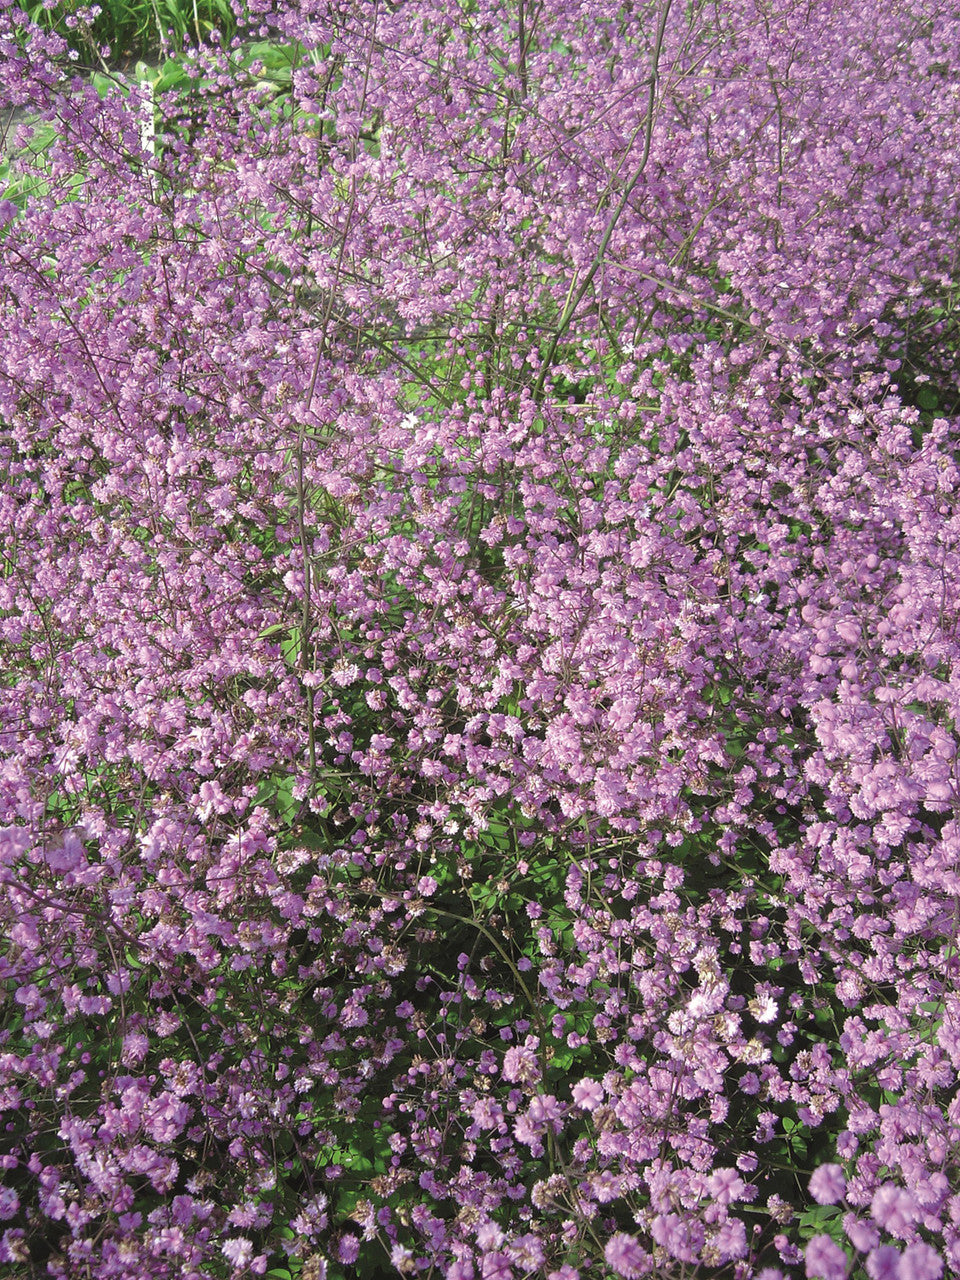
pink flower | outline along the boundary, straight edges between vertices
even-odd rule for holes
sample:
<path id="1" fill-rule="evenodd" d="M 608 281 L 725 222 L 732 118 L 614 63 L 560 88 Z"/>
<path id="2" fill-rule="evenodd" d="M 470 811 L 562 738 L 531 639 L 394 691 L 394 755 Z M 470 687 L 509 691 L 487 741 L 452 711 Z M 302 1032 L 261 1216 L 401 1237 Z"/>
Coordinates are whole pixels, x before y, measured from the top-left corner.
<path id="1" fill-rule="evenodd" d="M 144 1117 L 145 1127 L 153 1139 L 159 1143 L 169 1143 L 181 1132 L 191 1113 L 191 1107 L 168 1091 L 164 1091 L 156 1098 L 151 1100 L 144 1109 Z"/>
<path id="2" fill-rule="evenodd" d="M 711 1247 L 718 1253 L 720 1262 L 728 1262 L 745 1256 L 748 1252 L 749 1248 L 746 1236 L 745 1224 L 740 1219 L 732 1219 L 722 1224 L 710 1240 Z"/>
<path id="3" fill-rule="evenodd" d="M 602 1103 L 605 1096 L 603 1086 L 599 1081 L 588 1079 L 582 1079 L 573 1085 L 572 1092 L 573 1100 L 578 1107 L 589 1112 L 596 1110 Z"/>
<path id="4" fill-rule="evenodd" d="M 149 1038 L 141 1032 L 133 1031 L 124 1035 L 121 1047 L 121 1060 L 125 1066 L 132 1068 L 138 1065 L 144 1058 L 149 1048 Z"/>
<path id="5" fill-rule="evenodd" d="M 726 1167 L 714 1169 L 707 1182 L 707 1190 L 718 1204 L 725 1206 L 741 1198 L 746 1185 L 735 1169 Z"/>

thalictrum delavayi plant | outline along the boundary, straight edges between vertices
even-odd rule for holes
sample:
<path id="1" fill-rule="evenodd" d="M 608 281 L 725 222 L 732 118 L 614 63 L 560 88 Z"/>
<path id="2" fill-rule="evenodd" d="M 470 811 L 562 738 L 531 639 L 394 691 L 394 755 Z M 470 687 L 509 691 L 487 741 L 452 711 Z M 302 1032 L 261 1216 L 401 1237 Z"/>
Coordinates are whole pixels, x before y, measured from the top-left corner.
<path id="1" fill-rule="evenodd" d="M 0 209 L 0 917 L 1 1266 L 11 1278 L 439 1275 L 465 1280 L 622 1276 L 935 1280 L 960 1268 L 957 717 L 960 695 L 956 248 L 960 208 L 959 26 L 949 5 L 791 0 L 622 4 L 352 0 L 248 5 L 234 40 L 209 31 L 169 69 L 82 77 L 58 29 L 0 0 L 3 104 L 38 113 L 11 150 Z"/>

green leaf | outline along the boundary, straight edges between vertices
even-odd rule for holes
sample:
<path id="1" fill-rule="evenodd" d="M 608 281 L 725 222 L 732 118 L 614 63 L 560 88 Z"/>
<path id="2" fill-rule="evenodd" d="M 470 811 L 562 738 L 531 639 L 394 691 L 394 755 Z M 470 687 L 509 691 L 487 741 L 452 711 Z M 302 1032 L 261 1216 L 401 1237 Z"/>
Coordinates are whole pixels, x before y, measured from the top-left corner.
<path id="1" fill-rule="evenodd" d="M 117 89 L 117 82 L 116 78 L 98 71 L 94 71 L 91 76 L 91 81 L 98 95 L 101 99 L 106 97 L 111 91 Z M 125 97 L 128 91 L 125 87 L 121 87 L 121 92 Z"/>
<path id="2" fill-rule="evenodd" d="M 919 407 L 925 411 L 932 412 L 937 410 L 939 406 L 939 400 L 937 394 L 933 388 L 924 385 L 919 392 L 917 398 Z"/>
<path id="3" fill-rule="evenodd" d="M 806 1210 L 800 1215 L 798 1224 L 801 1240 L 808 1240 L 816 1235 L 826 1234 L 841 1246 L 847 1242 L 842 1223 L 842 1207 L 833 1205 L 824 1206 L 814 1206 Z"/>

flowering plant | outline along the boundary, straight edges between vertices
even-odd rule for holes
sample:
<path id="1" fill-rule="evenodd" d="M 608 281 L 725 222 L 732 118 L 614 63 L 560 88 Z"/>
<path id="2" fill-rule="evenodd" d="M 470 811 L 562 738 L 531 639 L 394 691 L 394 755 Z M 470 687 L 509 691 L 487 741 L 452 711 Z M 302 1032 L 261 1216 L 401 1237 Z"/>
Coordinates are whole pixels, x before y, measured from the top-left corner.
<path id="1" fill-rule="evenodd" d="M 445 1275 L 455 1280 L 706 1275 L 931 1280 L 960 1267 L 957 736 L 960 537 L 955 247 L 960 199 L 956 17 L 932 2 L 530 3 L 328 0 L 237 7 L 238 39 L 199 46 L 163 81 L 73 77 L 65 40 L 0 0 L 3 105 L 37 109 L 13 146 L 0 213 L 0 645 L 0 1112 L 0 1263 L 11 1278 Z"/>

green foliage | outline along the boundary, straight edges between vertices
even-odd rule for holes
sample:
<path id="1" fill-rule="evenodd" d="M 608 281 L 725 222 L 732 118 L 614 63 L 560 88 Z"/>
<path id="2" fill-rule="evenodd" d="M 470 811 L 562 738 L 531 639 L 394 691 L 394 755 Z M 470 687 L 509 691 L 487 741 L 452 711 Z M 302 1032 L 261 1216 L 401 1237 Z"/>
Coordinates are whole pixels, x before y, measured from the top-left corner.
<path id="1" fill-rule="evenodd" d="M 215 31 L 226 44 L 236 32 L 237 21 L 233 6 L 225 0 L 101 0 L 98 13 L 91 19 L 87 7 L 74 0 L 66 0 L 51 7 L 39 2 L 25 6 L 28 17 L 42 27 L 63 36 L 74 51 L 97 66 L 105 56 L 115 67 L 142 58 L 152 58 L 165 49 L 182 49 L 185 44 L 203 44 Z"/>
<path id="2" fill-rule="evenodd" d="M 841 1247 L 847 1244 L 843 1223 L 844 1210 L 839 1205 L 815 1205 L 807 1208 L 800 1215 L 798 1221 L 799 1238 L 805 1243 L 816 1235 L 825 1234 Z"/>

